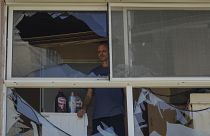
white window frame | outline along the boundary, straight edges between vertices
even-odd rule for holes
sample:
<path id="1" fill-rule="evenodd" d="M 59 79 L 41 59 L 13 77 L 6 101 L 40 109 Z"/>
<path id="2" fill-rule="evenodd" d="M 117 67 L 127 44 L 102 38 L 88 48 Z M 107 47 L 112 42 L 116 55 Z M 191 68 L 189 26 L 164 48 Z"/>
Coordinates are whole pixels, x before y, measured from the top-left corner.
<path id="1" fill-rule="evenodd" d="M 132 86 L 129 86 L 127 82 L 111 82 L 105 78 L 98 78 L 94 79 L 90 78 L 16 78 L 12 77 L 11 72 L 12 74 L 12 43 L 13 15 L 13 11 L 16 10 L 41 10 L 39 11 L 48 10 L 52 11 L 54 10 L 59 11 L 57 10 L 64 11 L 107 11 L 107 3 L 99 4 L 90 3 L 86 4 L 82 3 L 83 4 L 60 4 L 55 4 L 9 4 L 8 7 L 9 7 L 8 14 L 8 37 L 7 42 L 8 40 L 7 47 L 7 70 L 6 77 L 4 90 L 3 92 L 5 93 L 4 98 L 4 107 L 6 107 L 6 97 L 7 89 L 10 88 L 91 88 L 95 87 L 118 88 L 125 88 L 126 90 L 126 98 L 128 125 L 128 130 L 129 136 L 133 136 L 134 132 L 133 113 L 133 107 L 130 105 L 133 105 L 133 97 Z M 6 136 L 6 118 L 4 118 L 3 123 L 3 131 L 2 131 Z M 4 117 L 6 117 L 6 110 L 4 113 Z"/>
<path id="2" fill-rule="evenodd" d="M 112 31 L 111 24 L 111 7 L 121 7 L 125 8 L 124 16 L 128 16 L 125 14 L 127 9 L 133 9 L 138 8 L 150 10 L 159 9 L 172 9 L 177 10 L 182 9 L 187 10 L 185 9 L 193 10 L 197 9 L 202 10 L 210 10 L 210 3 L 186 3 L 188 4 L 182 3 L 142 3 L 109 3 L 108 13 L 109 19 L 109 25 L 110 59 L 110 81 L 106 78 L 23 78 L 15 77 L 15 78 L 11 76 L 12 62 L 12 22 L 13 10 L 54 10 L 58 10 L 63 11 L 61 10 L 72 11 L 107 11 L 107 7 L 106 3 L 75 3 L 67 4 L 57 3 L 55 4 L 44 3 L 40 4 L 9 4 L 8 37 L 7 68 L 7 79 L 5 82 L 8 86 L 23 87 L 32 86 L 36 87 L 41 86 L 39 87 L 56 86 L 62 86 L 67 87 L 71 86 L 75 87 L 92 85 L 94 84 L 97 88 L 104 85 L 111 86 L 116 86 L 120 85 L 120 87 L 126 87 L 126 85 L 131 85 L 135 87 L 139 87 L 143 86 L 148 87 L 178 87 L 176 86 L 183 87 L 210 87 L 210 77 L 154 77 L 132 78 L 114 78 L 112 71 L 112 52 L 111 29 Z"/>
<path id="3" fill-rule="evenodd" d="M 58 3 L 54 4 L 50 4 L 44 3 L 42 4 L 10 4 L 8 9 L 8 37 L 7 42 L 8 40 L 7 46 L 8 44 L 7 51 L 7 71 L 6 76 L 7 82 L 11 83 L 11 82 L 15 83 L 16 82 L 17 84 L 25 81 L 25 82 L 29 81 L 36 82 L 43 81 L 41 82 L 51 81 L 51 83 L 63 81 L 68 81 L 66 82 L 73 81 L 78 81 L 82 82 L 85 81 L 108 80 L 108 78 L 98 78 L 100 77 L 92 78 L 74 78 L 68 77 L 70 78 L 63 77 L 55 78 L 35 77 L 30 78 L 28 77 L 12 77 L 12 46 L 13 38 L 12 40 L 13 24 L 13 13 L 15 10 L 22 11 L 34 11 L 32 10 L 41 11 L 107 11 L 107 4 L 105 3 L 80 3 L 74 4 L 76 3 L 68 4 L 60 4 Z"/>
<path id="4" fill-rule="evenodd" d="M 2 27 L 4 33 L 3 36 L 3 43 L 2 41 L 3 45 L 2 44 L 3 49 L 2 47 L 4 53 L 3 66 L 3 71 L 1 71 L 3 76 L 3 80 L 5 81 L 6 73 L 6 54 L 7 48 L 6 50 L 7 45 L 6 47 L 7 41 L 7 35 L 6 37 L 7 31 L 7 19 L 6 21 L 8 8 L 9 7 L 5 6 L 4 11 L 4 17 L 5 21 L 4 23 L 4 27 Z M 7 88 L 5 84 L 6 83 L 3 83 L 2 88 L 2 101 L 1 99 L 2 103 L 1 105 L 2 107 L 2 127 L 1 129 L 2 135 L 6 135 L 6 108 L 7 110 L 6 105 L 6 100 L 7 100 L 6 98 Z"/>
<path id="5" fill-rule="evenodd" d="M 210 3 L 160 3 L 110 3 L 109 6 L 109 29 L 110 49 L 111 51 L 112 43 L 111 38 L 112 40 L 111 31 L 112 33 L 111 22 L 112 8 L 124 8 L 122 9 L 123 15 L 123 24 L 125 30 L 124 31 L 124 49 L 127 49 L 128 43 L 129 43 L 128 38 L 129 34 L 127 31 L 127 26 L 126 26 L 129 22 L 126 20 L 129 16 L 127 11 L 130 10 L 181 10 L 209 10 L 210 12 Z M 197 86 L 204 87 L 209 87 L 210 85 L 210 77 L 140 77 L 130 78 L 132 77 L 125 78 L 121 78 L 113 77 L 113 73 L 112 69 L 113 69 L 112 61 L 112 57 L 111 55 L 110 64 L 110 80 L 114 82 L 114 81 L 125 82 L 129 82 L 132 86 L 136 86 L 136 82 L 137 83 L 142 86 L 170 86 L 170 87 L 175 86 L 175 87 L 179 86 L 184 87 L 190 86 L 191 87 L 199 87 Z M 125 53 L 125 57 L 128 56 L 128 51 L 124 51 Z M 125 64 L 128 64 L 127 58 L 125 58 Z"/>
<path id="6" fill-rule="evenodd" d="M 4 99 L 3 106 L 5 110 L 6 104 L 6 89 L 9 88 L 81 88 L 98 87 L 102 87 L 106 86 L 108 88 L 126 88 L 127 107 L 128 129 L 128 136 L 134 136 L 133 106 L 133 88 L 149 87 L 152 88 L 154 87 L 159 88 L 170 88 L 174 87 L 178 88 L 183 87 L 183 88 L 188 87 L 194 88 L 195 87 L 210 87 L 210 77 L 204 77 L 196 78 L 192 77 L 188 78 L 187 77 L 177 78 L 154 78 L 156 77 L 150 78 L 114 78 L 112 76 L 112 56 L 111 27 L 111 7 L 121 7 L 134 9 L 135 8 L 139 8 L 151 10 L 156 9 L 189 9 L 210 10 L 210 3 L 148 3 L 109 3 L 108 13 L 109 23 L 109 27 L 110 65 L 110 80 L 98 79 L 90 79 L 86 78 L 82 79 L 74 78 L 75 79 L 69 78 L 15 78 L 11 77 L 11 72 L 12 46 L 12 18 L 12 11 L 15 10 L 55 10 L 83 11 L 94 11 L 92 10 L 100 11 L 107 10 L 107 6 L 106 3 L 74 3 L 68 4 L 56 3 L 48 4 L 50 3 L 22 4 L 14 4 L 10 3 L 12 4 L 8 4 L 9 8 L 8 12 L 9 17 L 8 24 L 8 40 L 7 65 L 7 77 L 4 83 L 4 90 L 3 88 L 4 95 Z M 6 118 L 4 118 L 3 123 L 3 134 L 6 134 Z M 6 117 L 6 112 L 4 112 L 4 117 Z"/>

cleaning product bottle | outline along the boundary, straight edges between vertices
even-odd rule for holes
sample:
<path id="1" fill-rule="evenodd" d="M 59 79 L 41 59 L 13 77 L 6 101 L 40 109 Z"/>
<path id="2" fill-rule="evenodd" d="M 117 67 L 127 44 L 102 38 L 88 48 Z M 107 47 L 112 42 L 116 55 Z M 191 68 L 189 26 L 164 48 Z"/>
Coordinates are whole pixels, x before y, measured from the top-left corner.
<path id="1" fill-rule="evenodd" d="M 67 100 L 65 94 L 64 96 L 63 90 L 60 89 L 58 92 L 58 93 L 55 99 L 55 112 L 67 112 Z"/>
<path id="2" fill-rule="evenodd" d="M 76 112 L 78 112 L 82 107 L 82 101 L 79 95 L 79 93 L 77 93 L 75 94 L 76 100 Z"/>
<path id="3" fill-rule="evenodd" d="M 74 113 L 76 112 L 76 98 L 73 91 L 72 93 L 71 91 L 71 96 L 69 96 L 69 112 Z"/>

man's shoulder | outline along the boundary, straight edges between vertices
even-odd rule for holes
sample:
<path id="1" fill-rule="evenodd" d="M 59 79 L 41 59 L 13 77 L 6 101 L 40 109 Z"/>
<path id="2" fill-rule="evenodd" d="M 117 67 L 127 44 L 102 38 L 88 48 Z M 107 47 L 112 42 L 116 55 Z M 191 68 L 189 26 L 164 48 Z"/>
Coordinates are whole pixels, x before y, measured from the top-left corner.
<path id="1" fill-rule="evenodd" d="M 106 68 L 99 66 L 98 66 L 91 71 L 91 72 L 98 76 L 98 75 L 103 76 L 107 76 L 109 73 L 109 68 L 107 67 L 108 68 L 104 67 Z"/>
<path id="2" fill-rule="evenodd" d="M 94 73 L 98 71 L 100 71 L 101 67 L 102 66 L 98 66 L 94 68 L 89 72 L 94 72 Z"/>

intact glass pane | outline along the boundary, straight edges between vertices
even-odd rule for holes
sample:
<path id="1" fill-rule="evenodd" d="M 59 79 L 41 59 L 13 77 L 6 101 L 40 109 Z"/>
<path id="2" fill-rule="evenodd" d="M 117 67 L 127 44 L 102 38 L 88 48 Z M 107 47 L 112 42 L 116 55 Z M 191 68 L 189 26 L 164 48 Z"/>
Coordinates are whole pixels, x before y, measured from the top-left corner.
<path id="1" fill-rule="evenodd" d="M 126 40 L 118 38 L 118 44 L 113 40 L 117 36 L 112 35 L 113 54 L 119 52 L 118 47 L 123 52 L 121 56 L 113 55 L 113 77 L 202 77 L 210 75 L 210 64 L 209 60 L 210 42 L 210 11 L 174 10 L 128 10 L 124 12 L 124 16 L 115 14 L 116 10 L 113 10 L 112 19 L 112 33 L 118 33 L 118 37 L 125 37 L 128 39 Z M 119 22 L 119 25 L 126 23 L 124 27 L 126 33 L 116 32 L 120 30 L 115 29 L 116 22 Z"/>
<path id="2" fill-rule="evenodd" d="M 99 43 L 107 41 L 107 21 L 106 12 L 100 11 L 80 11 L 20 11 L 14 11 L 13 17 L 12 58 L 12 77 L 71 77 L 75 78 L 80 77 L 98 77 L 92 73 L 91 74 L 92 69 L 100 65 L 97 54 L 97 47 Z"/>

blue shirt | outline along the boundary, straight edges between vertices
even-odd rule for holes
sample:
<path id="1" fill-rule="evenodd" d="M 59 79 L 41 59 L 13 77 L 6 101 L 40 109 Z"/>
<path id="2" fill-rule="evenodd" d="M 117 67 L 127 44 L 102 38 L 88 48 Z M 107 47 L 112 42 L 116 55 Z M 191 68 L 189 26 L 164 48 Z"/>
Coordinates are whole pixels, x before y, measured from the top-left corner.
<path id="1" fill-rule="evenodd" d="M 95 88 L 94 91 L 94 99 L 95 97 L 94 105 L 93 118 L 96 119 L 105 117 L 109 117 L 121 114 L 123 114 L 124 109 L 123 106 L 123 99 L 124 95 L 123 93 L 123 89 L 119 88 Z M 98 76 L 108 76 L 109 72 L 109 68 L 104 68 L 100 66 L 90 71 L 92 72 Z"/>

